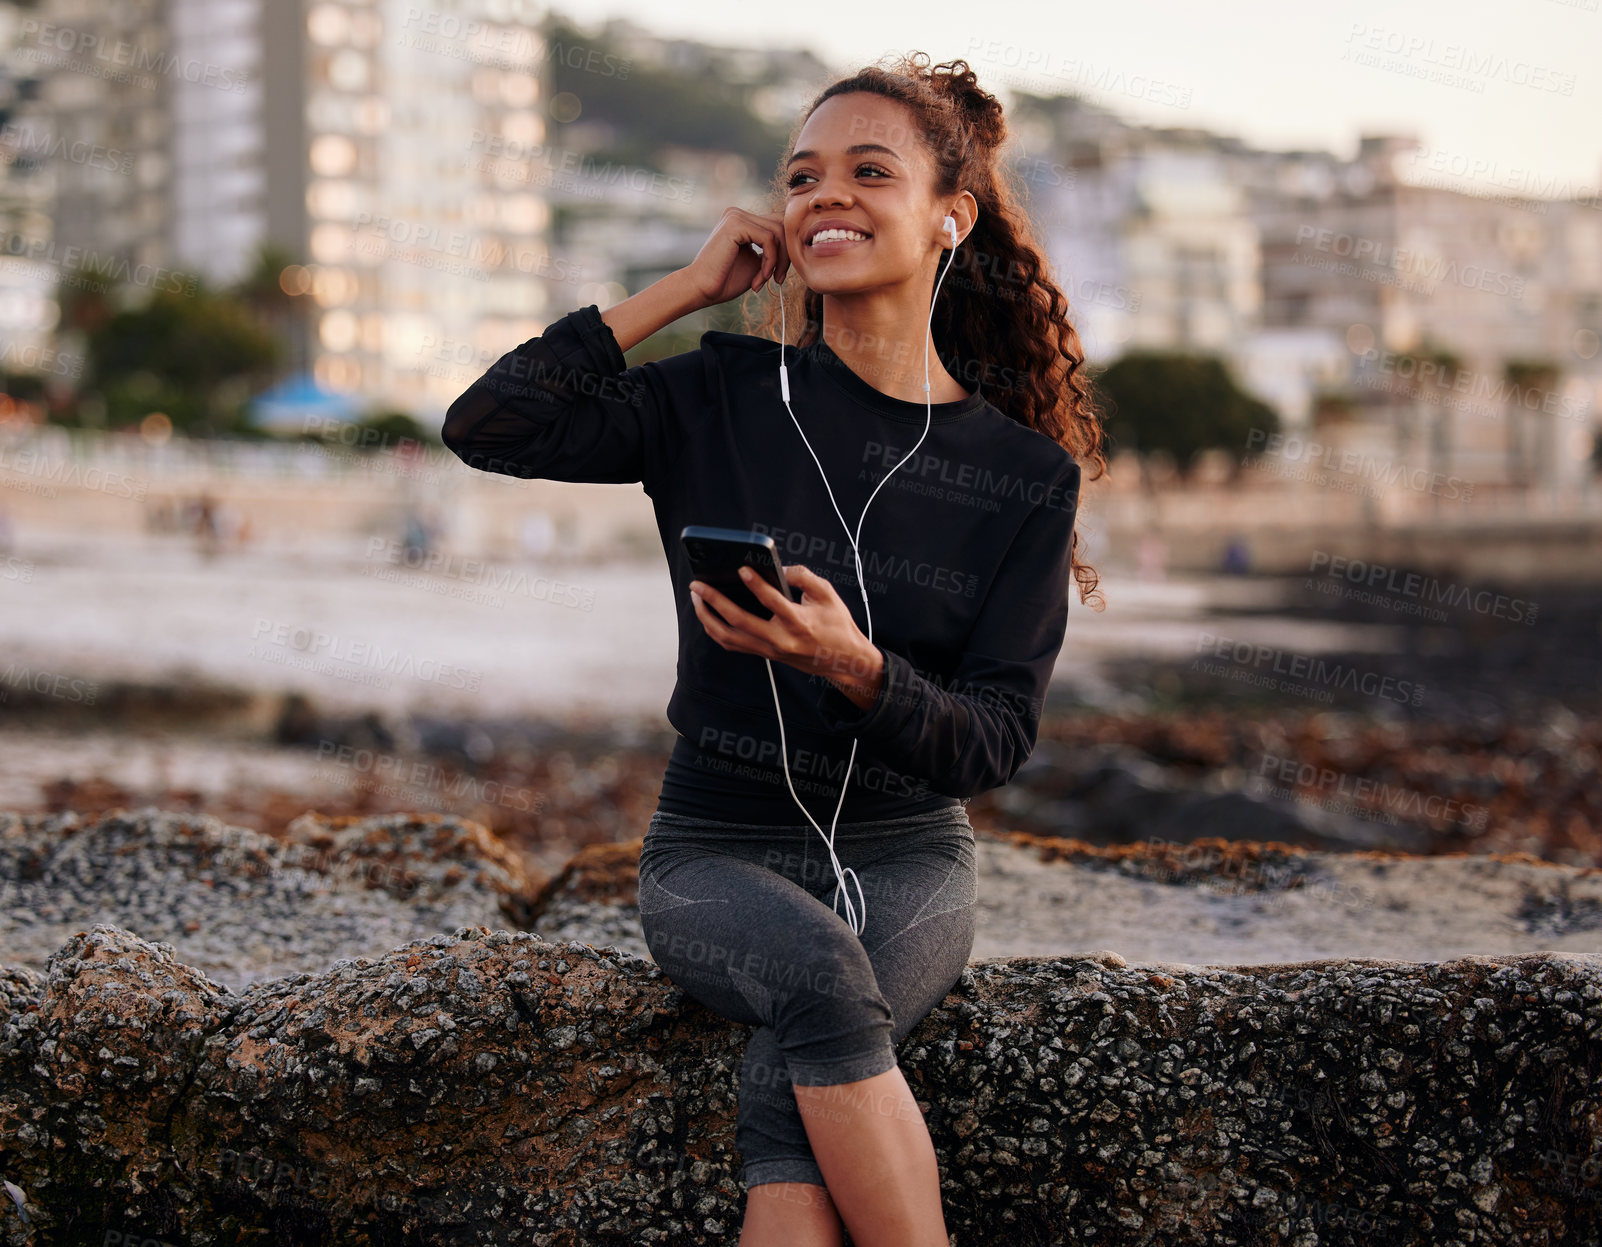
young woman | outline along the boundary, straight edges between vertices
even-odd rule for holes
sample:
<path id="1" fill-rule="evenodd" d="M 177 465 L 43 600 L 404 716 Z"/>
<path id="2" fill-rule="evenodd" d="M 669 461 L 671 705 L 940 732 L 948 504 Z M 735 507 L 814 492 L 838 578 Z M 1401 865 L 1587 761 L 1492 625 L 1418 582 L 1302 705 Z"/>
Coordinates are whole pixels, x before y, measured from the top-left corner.
<path id="1" fill-rule="evenodd" d="M 770 213 L 729 208 L 693 262 L 611 308 L 579 308 L 510 352 L 449 408 L 443 438 L 466 463 L 488 470 L 567 481 L 641 482 L 653 500 L 679 606 L 680 666 L 667 717 L 680 732 L 640 857 L 639 909 L 648 947 L 669 978 L 710 1009 L 754 1028 L 741 1068 L 736 1138 L 748 1191 L 741 1247 L 839 1245 L 842 1221 L 861 1247 L 943 1247 L 947 1242 L 934 1146 L 894 1049 L 961 979 L 974 938 L 976 858 L 965 800 L 1009 781 L 1034 747 L 1045 690 L 1064 638 L 1071 582 L 1089 602 L 1097 577 L 1073 556 L 1081 461 L 1107 467 L 1067 305 L 1002 174 L 1003 111 L 962 60 L 934 66 L 920 52 L 831 84 L 805 112 L 775 178 Z M 768 533 L 800 602 L 750 581 L 772 617 L 762 618 L 694 579 L 677 536 L 687 523 Z M 689 312 L 760 290 L 771 277 L 801 333 L 794 347 L 773 340 L 774 306 L 760 335 L 711 331 L 695 351 L 626 369 L 622 352 Z M 814 816 L 834 809 L 830 835 Z"/>

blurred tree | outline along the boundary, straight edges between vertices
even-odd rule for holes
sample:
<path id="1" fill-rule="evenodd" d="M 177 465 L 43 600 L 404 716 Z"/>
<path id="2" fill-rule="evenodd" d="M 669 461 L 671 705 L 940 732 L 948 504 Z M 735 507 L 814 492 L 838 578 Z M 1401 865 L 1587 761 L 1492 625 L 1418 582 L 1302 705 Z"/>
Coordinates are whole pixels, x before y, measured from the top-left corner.
<path id="1" fill-rule="evenodd" d="M 290 294 L 283 286 L 283 272 L 298 263 L 291 252 L 275 243 L 265 242 L 258 247 L 248 271 L 233 286 L 231 292 L 265 317 L 294 307 L 298 301 L 309 301 L 309 295 Z"/>
<path id="2" fill-rule="evenodd" d="M 1198 451 L 1213 447 L 1223 448 L 1237 458 L 1248 450 L 1251 430 L 1271 434 L 1279 429 L 1278 415 L 1269 405 L 1239 388 L 1223 361 L 1213 356 L 1135 349 L 1092 377 L 1094 385 L 1108 406 L 1107 436 L 1114 448 L 1128 447 L 1146 454 L 1160 450 L 1171 454 L 1180 466 L 1188 468 Z"/>
<path id="3" fill-rule="evenodd" d="M 199 283 L 192 293 L 158 290 L 141 305 L 111 312 L 102 304 L 86 319 L 89 381 L 84 389 L 101 394 L 105 403 L 105 426 L 113 428 L 136 424 L 152 411 L 165 412 L 176 430 L 197 437 L 249 431 L 245 406 L 250 393 L 268 383 L 283 354 L 280 344 L 244 300 Z"/>
<path id="4" fill-rule="evenodd" d="M 250 307 L 262 324 L 278 338 L 284 349 L 283 370 L 291 373 L 306 370 L 311 353 L 310 341 L 318 310 L 309 276 L 297 258 L 285 248 L 270 242 L 264 242 L 258 246 L 249 270 L 231 287 L 231 292 Z"/>
<path id="5" fill-rule="evenodd" d="M 396 409 L 382 409 L 366 415 L 358 424 L 363 430 L 370 431 L 368 436 L 357 438 L 356 445 L 363 448 L 390 448 L 402 442 L 437 443 L 439 439 L 437 428 L 426 428 L 410 413 Z"/>

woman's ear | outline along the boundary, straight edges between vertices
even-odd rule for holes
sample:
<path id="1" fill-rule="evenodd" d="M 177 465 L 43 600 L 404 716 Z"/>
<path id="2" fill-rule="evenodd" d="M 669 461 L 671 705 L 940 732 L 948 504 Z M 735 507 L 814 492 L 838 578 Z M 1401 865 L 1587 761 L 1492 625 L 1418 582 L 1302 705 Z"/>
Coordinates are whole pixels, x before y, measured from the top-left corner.
<path id="1" fill-rule="evenodd" d="M 957 223 L 959 240 L 964 239 L 970 234 L 978 219 L 978 202 L 971 192 L 964 190 L 951 208 L 949 214 Z"/>

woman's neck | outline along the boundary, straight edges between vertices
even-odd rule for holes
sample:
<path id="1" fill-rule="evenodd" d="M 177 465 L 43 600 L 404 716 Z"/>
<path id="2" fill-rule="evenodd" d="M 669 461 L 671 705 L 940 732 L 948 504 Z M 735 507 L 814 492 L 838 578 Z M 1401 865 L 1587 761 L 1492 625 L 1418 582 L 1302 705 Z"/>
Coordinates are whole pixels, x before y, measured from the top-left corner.
<path id="1" fill-rule="evenodd" d="M 871 387 L 890 397 L 916 403 L 924 403 L 924 353 L 927 345 L 929 393 L 927 397 L 930 403 L 957 402 L 971 395 L 947 372 L 930 338 L 926 319 L 921 323 L 924 333 L 908 332 L 910 317 L 882 303 L 873 308 L 841 307 L 839 302 L 826 295 L 821 339 L 838 358 Z"/>

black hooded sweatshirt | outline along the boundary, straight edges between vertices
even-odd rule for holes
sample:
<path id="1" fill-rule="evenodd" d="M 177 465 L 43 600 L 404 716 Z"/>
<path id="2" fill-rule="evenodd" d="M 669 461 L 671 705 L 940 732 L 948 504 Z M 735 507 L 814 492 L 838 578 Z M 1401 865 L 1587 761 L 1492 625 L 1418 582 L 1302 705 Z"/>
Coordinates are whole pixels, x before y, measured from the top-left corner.
<path id="1" fill-rule="evenodd" d="M 693 575 L 678 535 L 688 523 L 754 530 L 774 537 L 782 564 L 802 564 L 831 582 L 865 636 L 869 634 L 850 543 L 815 462 L 779 396 L 779 344 L 756 336 L 708 330 L 697 349 L 630 368 L 595 304 L 573 311 L 501 358 L 447 409 L 442 440 L 470 467 L 518 476 L 572 482 L 641 483 L 653 503 L 678 607 L 677 683 L 665 713 L 678 733 L 657 808 L 725 822 L 807 825 L 789 785 L 823 828 L 832 823 L 854 736 L 858 742 L 840 822 L 881 819 L 962 806 L 972 795 L 1007 784 L 1034 748 L 1045 694 L 1065 633 L 1081 467 L 1059 443 L 1007 417 L 982 395 L 985 377 L 1007 384 L 1013 371 L 990 365 L 952 372 L 975 392 L 963 400 L 934 404 L 927 437 L 877 494 L 861 527 L 860 552 L 872 613 L 871 640 L 884 656 L 883 684 L 873 707 L 861 710 L 828 681 L 773 659 L 790 780 L 786 783 L 772 684 L 761 656 L 724 649 L 707 634 L 688 595 Z M 853 535 L 870 493 L 923 435 L 928 408 L 877 391 L 820 341 L 802 349 L 784 347 L 793 408 Z"/>

